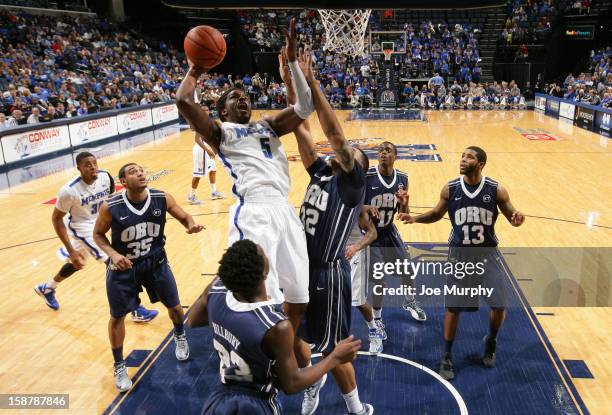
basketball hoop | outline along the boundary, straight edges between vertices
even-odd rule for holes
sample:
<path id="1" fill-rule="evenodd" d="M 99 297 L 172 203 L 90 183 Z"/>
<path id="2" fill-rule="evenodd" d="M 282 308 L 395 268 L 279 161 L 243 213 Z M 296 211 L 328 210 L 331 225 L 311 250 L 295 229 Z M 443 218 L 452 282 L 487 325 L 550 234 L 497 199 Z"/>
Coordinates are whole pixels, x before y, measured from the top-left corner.
<path id="1" fill-rule="evenodd" d="M 383 52 L 384 56 L 384 60 L 387 62 L 391 60 L 391 56 L 393 53 L 393 49 L 384 49 Z"/>
<path id="2" fill-rule="evenodd" d="M 326 34 L 325 49 L 355 57 L 363 54 L 365 47 L 365 34 L 371 12 L 372 9 L 334 10 L 318 9 Z"/>

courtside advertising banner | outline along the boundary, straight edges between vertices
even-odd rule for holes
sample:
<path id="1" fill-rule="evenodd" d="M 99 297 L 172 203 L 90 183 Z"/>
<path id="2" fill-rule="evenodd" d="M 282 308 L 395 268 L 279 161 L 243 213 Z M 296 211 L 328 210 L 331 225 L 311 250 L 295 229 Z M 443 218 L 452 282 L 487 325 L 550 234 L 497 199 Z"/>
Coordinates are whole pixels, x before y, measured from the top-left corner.
<path id="1" fill-rule="evenodd" d="M 90 120 L 69 125 L 70 135 L 70 139 L 73 146 L 96 141 L 113 136 L 118 134 L 117 127 L 116 116 L 108 117 Z"/>
<path id="2" fill-rule="evenodd" d="M 142 109 L 142 110 L 125 113 L 118 114 L 116 118 L 118 131 L 120 135 L 121 134 L 131 131 L 137 130 L 152 126 L 151 109 Z"/>
<path id="3" fill-rule="evenodd" d="M 556 116 L 559 114 L 560 102 L 557 100 L 551 99 L 547 99 L 546 102 L 546 114 L 548 115 L 552 115 Z"/>
<path id="4" fill-rule="evenodd" d="M 574 120 L 575 116 L 575 110 L 576 106 L 575 105 L 564 102 L 560 102 L 559 115 L 564 118 L 572 120 Z"/>
<path id="5" fill-rule="evenodd" d="M 29 131 L 5 136 L 1 138 L 2 147 L 6 164 L 9 163 L 65 149 L 70 147 L 70 139 L 68 126 L 62 125 L 33 131 Z"/>
<path id="6" fill-rule="evenodd" d="M 546 103 L 547 99 L 544 97 L 540 96 L 536 96 L 535 99 L 535 108 L 538 110 L 545 111 L 546 107 Z"/>
<path id="7" fill-rule="evenodd" d="M 156 125 L 170 121 L 178 119 L 179 115 L 178 109 L 174 103 L 166 105 L 152 108 L 152 115 L 153 125 Z"/>
<path id="8" fill-rule="evenodd" d="M 595 112 L 593 109 L 581 107 L 577 107 L 575 120 L 575 124 L 581 128 L 586 129 L 593 132 L 594 121 L 595 117 Z"/>
<path id="9" fill-rule="evenodd" d="M 595 121 L 595 132 L 596 132 L 607 137 L 612 137 L 612 113 L 607 112 L 597 111 Z"/>

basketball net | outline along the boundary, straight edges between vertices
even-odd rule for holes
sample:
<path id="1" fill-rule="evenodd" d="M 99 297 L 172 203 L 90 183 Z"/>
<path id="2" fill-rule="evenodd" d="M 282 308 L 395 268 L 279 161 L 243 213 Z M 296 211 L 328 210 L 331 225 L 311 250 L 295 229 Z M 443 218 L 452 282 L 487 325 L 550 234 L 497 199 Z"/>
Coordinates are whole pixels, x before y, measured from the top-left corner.
<path id="1" fill-rule="evenodd" d="M 365 48 L 365 35 L 371 12 L 372 9 L 334 10 L 318 9 L 326 34 L 325 49 L 339 53 L 346 54 L 354 57 L 363 55 Z"/>
<path id="2" fill-rule="evenodd" d="M 383 49 L 384 59 L 387 62 L 391 60 L 391 56 L 393 53 L 393 49 L 385 49 L 384 51 Z"/>

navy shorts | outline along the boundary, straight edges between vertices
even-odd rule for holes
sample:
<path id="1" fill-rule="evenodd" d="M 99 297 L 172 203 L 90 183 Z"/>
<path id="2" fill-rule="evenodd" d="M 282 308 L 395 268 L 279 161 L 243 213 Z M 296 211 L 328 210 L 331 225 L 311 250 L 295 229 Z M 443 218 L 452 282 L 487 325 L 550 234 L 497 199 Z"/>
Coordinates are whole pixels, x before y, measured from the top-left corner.
<path id="1" fill-rule="evenodd" d="M 137 308 L 140 303 L 139 293 L 146 289 L 151 302 L 154 303 L 160 301 L 167 307 L 171 308 L 180 304 L 176 283 L 165 253 L 163 250 L 133 264 L 132 268 L 126 271 L 114 270 L 107 266 L 106 283 L 107 295 L 109 303 L 111 316 L 117 318 L 124 316 Z"/>
<path id="2" fill-rule="evenodd" d="M 377 239 L 370 247 L 370 262 L 372 268 L 375 263 L 395 263 L 398 259 L 401 261 L 410 260 L 410 256 L 397 230 L 393 224 L 390 230 L 381 230 Z M 369 275 L 373 275 L 371 271 Z"/>
<path id="3" fill-rule="evenodd" d="M 352 300 L 351 283 L 351 273 L 350 264 L 345 258 L 332 263 L 311 265 L 310 270 L 309 290 L 310 300 L 303 320 L 298 330 L 298 336 L 307 342 L 314 345 L 313 351 L 317 352 L 328 353 L 332 351 L 337 343 L 350 335 L 351 323 L 351 304 Z"/>
<path id="4" fill-rule="evenodd" d="M 207 399 L 202 410 L 202 415 L 276 415 L 282 413 L 281 407 L 275 395 L 265 395 L 256 391 L 241 387 L 235 386 L 221 385 L 212 392 Z"/>
<path id="5" fill-rule="evenodd" d="M 499 254 L 496 248 L 477 248 L 473 249 L 465 248 L 449 248 L 449 262 L 461 262 L 466 263 L 479 264 L 484 272 L 471 275 L 463 275 L 461 279 L 454 275 L 447 275 L 445 291 L 445 307 L 451 311 L 460 312 L 473 312 L 479 310 L 480 298 L 493 309 L 504 309 L 507 305 L 506 284 L 507 280 Z M 491 294 L 467 295 L 468 290 L 475 292 L 479 290 L 484 293 L 484 289 L 492 289 Z"/>

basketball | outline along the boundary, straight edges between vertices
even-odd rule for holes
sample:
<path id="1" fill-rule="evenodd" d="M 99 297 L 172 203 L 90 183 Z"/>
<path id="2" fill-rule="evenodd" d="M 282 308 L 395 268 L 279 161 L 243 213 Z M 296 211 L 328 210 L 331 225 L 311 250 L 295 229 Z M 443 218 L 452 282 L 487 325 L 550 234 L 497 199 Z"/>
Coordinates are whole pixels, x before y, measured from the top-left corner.
<path id="1" fill-rule="evenodd" d="M 185 53 L 195 66 L 207 69 L 213 68 L 222 62 L 226 53 L 226 43 L 221 32 L 210 26 L 202 25 L 192 28 L 186 35 L 184 41 L 184 49 Z"/>

